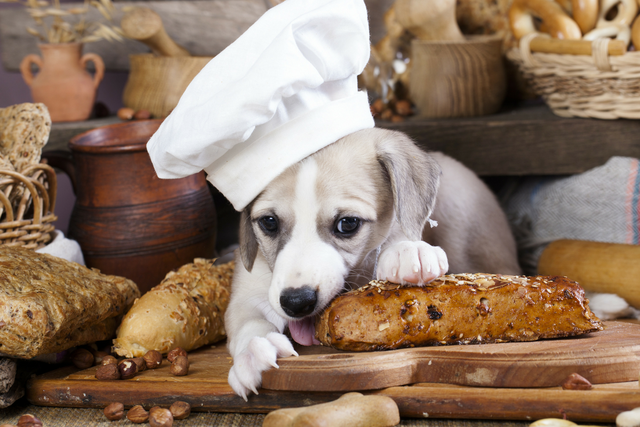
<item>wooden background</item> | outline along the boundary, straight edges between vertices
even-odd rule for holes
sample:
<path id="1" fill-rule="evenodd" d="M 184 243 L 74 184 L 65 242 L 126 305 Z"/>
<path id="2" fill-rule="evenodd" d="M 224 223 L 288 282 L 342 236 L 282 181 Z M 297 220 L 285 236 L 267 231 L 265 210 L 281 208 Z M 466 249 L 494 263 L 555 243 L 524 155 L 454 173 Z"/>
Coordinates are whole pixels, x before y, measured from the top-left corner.
<path id="1" fill-rule="evenodd" d="M 151 8 L 161 16 L 167 33 L 178 43 L 197 56 L 215 56 L 251 26 L 270 6 L 269 0 L 190 0 L 188 1 L 119 1 L 115 3 L 118 12 L 114 15 L 114 24 L 119 25 L 124 9 L 130 6 L 142 6 Z M 18 71 L 20 62 L 25 55 L 32 53 L 38 54 L 37 38 L 27 33 L 26 26 L 36 27 L 32 19 L 23 7 L 0 9 L 0 43 L 2 43 L 2 64 L 7 71 Z M 129 69 L 129 54 L 149 52 L 148 48 L 140 42 L 132 40 L 121 42 L 102 41 L 86 44 L 84 51 L 97 53 L 103 58 L 107 70 L 120 71 Z M 384 33 L 382 15 L 393 0 L 366 0 L 370 16 L 370 27 L 374 44 Z M 92 9 L 87 16 L 89 20 L 105 22 L 97 10 Z M 73 3 L 65 3 L 62 8 L 68 8 L 78 5 Z"/>

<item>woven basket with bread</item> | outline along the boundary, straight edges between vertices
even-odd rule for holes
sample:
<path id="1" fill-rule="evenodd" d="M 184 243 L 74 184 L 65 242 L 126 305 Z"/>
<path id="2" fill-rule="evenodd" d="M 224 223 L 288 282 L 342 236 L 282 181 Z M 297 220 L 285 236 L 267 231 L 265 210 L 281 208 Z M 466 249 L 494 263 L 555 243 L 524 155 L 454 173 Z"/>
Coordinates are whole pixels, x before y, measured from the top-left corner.
<path id="1" fill-rule="evenodd" d="M 567 117 L 587 117 L 603 119 L 615 119 L 619 118 L 640 119 L 640 52 L 635 52 L 635 46 L 640 46 L 640 22 L 637 18 L 638 6 L 635 0 L 624 0 L 617 2 L 602 0 L 576 1 L 528 0 L 514 0 L 509 11 L 510 26 L 514 36 L 519 40 L 519 46 L 508 51 L 507 58 L 518 67 L 523 77 L 535 92 L 543 98 L 556 115 Z"/>
<path id="2" fill-rule="evenodd" d="M 46 108 L 43 104 L 24 103 L 0 109 L 0 245 L 19 246 L 31 249 L 39 249 L 47 245 L 53 238 L 54 222 L 57 218 L 54 214 L 57 184 L 55 171 L 48 165 L 40 162 L 42 148 L 48 140 L 52 121 Z"/>

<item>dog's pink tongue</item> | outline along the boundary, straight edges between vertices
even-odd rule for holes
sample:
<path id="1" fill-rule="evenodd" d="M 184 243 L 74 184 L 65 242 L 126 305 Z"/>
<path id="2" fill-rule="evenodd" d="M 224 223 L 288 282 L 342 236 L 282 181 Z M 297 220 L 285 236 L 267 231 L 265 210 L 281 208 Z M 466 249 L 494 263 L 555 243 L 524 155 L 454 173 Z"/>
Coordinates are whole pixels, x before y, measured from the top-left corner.
<path id="1" fill-rule="evenodd" d="M 292 339 L 299 344 L 306 346 L 317 345 L 321 344 L 315 337 L 315 317 L 308 317 L 298 321 L 290 321 L 288 324 Z"/>

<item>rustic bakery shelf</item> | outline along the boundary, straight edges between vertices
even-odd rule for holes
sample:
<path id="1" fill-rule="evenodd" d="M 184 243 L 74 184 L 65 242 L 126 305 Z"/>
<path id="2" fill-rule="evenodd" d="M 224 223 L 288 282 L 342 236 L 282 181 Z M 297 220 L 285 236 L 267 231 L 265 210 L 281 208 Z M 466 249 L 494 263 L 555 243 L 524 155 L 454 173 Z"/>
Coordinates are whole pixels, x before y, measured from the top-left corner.
<path id="1" fill-rule="evenodd" d="M 426 120 L 413 118 L 403 123 L 378 122 L 377 126 L 404 131 L 426 149 L 442 151 L 457 159 L 482 176 L 502 176 L 572 174 L 579 173 L 603 164 L 612 156 L 640 157 L 640 121 L 626 120 L 615 120 L 611 121 L 592 119 L 564 118 L 554 115 L 545 104 L 537 103 L 505 106 L 499 113 L 489 116 L 469 118 Z M 50 140 L 44 150 L 67 149 L 68 142 L 73 136 L 96 127 L 118 122 L 116 117 L 73 123 L 55 123 L 52 127 Z"/>

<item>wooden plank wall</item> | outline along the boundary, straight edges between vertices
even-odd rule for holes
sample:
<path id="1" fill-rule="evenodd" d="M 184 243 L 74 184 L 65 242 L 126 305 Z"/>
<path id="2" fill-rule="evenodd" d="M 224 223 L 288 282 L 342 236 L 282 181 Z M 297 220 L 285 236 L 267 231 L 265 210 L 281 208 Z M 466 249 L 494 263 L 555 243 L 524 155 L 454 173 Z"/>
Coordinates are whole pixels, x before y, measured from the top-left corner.
<path id="1" fill-rule="evenodd" d="M 124 8 L 137 5 L 151 8 L 160 15 L 168 34 L 179 44 L 183 46 L 196 56 L 215 56 L 238 37 L 264 13 L 271 5 L 268 0 L 191 0 L 187 1 L 119 1 L 115 3 L 118 10 L 115 16 L 115 23 L 119 24 Z M 2 43 L 2 64 L 7 71 L 18 71 L 21 60 L 29 53 L 38 53 L 37 38 L 25 32 L 27 26 L 35 27 L 31 18 L 24 8 L 20 7 L 0 8 L 0 43 Z M 103 41 L 90 43 L 85 46 L 84 52 L 95 52 L 102 57 L 108 70 L 129 70 L 128 54 L 149 52 L 148 48 L 140 42 L 126 39 L 123 43 Z M 381 16 L 394 0 L 366 0 L 370 13 L 372 40 L 376 41 L 385 33 Z M 104 21 L 94 8 L 87 17 L 91 20 Z M 63 8 L 75 7 L 77 3 L 64 3 Z"/>

